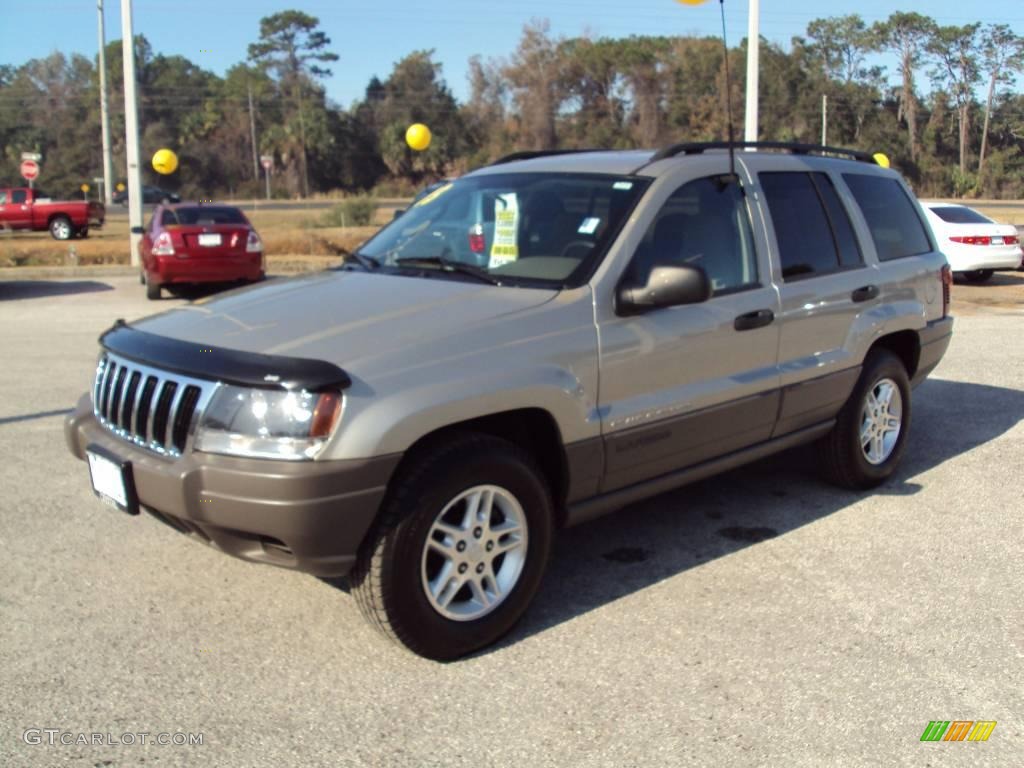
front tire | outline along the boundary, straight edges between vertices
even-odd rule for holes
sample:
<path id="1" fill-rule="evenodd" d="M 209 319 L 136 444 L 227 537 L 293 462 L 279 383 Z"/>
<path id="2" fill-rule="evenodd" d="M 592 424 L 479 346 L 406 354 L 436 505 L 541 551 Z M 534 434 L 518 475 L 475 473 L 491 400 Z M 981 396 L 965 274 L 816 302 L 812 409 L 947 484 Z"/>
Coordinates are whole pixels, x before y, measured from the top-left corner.
<path id="1" fill-rule="evenodd" d="M 820 441 L 822 468 L 825 477 L 834 484 L 848 489 L 863 490 L 878 486 L 893 474 L 904 452 L 911 419 L 911 393 L 908 374 L 901 360 L 888 350 L 876 349 L 869 354 L 853 392 L 838 414 L 835 428 Z"/>
<path id="2" fill-rule="evenodd" d="M 73 235 L 75 230 L 69 218 L 61 215 L 62 216 L 56 216 L 49 222 L 49 230 L 53 239 L 61 241 L 69 240 Z"/>
<path id="3" fill-rule="evenodd" d="M 364 617 L 383 634 L 421 656 L 441 661 L 455 659 L 494 642 L 514 627 L 538 589 L 549 556 L 553 534 L 553 507 L 550 491 L 534 458 L 516 445 L 492 436 L 461 434 L 412 459 L 393 481 L 376 527 L 365 543 L 351 575 L 352 592 Z"/>

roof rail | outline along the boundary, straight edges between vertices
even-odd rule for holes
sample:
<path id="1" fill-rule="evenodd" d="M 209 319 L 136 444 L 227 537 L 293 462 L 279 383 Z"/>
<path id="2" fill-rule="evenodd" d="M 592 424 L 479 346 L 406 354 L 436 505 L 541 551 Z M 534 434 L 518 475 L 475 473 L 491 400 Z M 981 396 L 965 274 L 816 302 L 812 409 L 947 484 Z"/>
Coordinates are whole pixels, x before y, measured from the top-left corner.
<path id="1" fill-rule="evenodd" d="M 877 164 L 873 156 L 868 153 L 850 149 L 819 145 L 788 142 L 752 142 L 742 141 L 730 142 L 719 141 L 715 142 L 690 142 L 671 145 L 656 152 L 645 165 L 681 154 L 700 154 L 707 150 L 736 148 L 741 150 L 746 148 L 785 151 L 795 154 L 835 155 L 873 164 Z"/>
<path id="2" fill-rule="evenodd" d="M 584 148 L 580 149 L 560 149 L 525 151 L 517 151 L 502 157 L 489 164 L 490 165 L 498 165 L 516 161 L 527 160 L 542 157 L 570 154 L 603 151 L 595 148 Z"/>

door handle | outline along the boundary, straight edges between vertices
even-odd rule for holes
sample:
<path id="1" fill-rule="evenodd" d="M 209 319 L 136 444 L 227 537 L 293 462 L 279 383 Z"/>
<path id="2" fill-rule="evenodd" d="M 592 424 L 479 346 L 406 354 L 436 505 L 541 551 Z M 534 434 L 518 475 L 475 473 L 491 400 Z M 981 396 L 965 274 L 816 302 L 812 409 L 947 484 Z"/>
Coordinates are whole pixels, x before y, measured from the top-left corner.
<path id="1" fill-rule="evenodd" d="M 772 323 L 774 319 L 774 314 L 772 310 L 768 309 L 762 309 L 741 315 L 735 318 L 734 325 L 735 330 L 742 331 L 754 329 L 766 326 Z"/>
<path id="2" fill-rule="evenodd" d="M 856 303 L 867 301 L 878 297 L 880 291 L 877 285 L 869 285 L 857 289 L 852 292 L 851 297 L 852 301 Z"/>

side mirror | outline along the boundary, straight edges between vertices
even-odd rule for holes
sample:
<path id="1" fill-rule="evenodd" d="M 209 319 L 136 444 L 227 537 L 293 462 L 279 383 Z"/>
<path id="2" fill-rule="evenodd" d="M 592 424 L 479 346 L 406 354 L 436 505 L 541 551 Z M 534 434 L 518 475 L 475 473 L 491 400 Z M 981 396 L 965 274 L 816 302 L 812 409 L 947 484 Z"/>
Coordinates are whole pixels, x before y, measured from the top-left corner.
<path id="1" fill-rule="evenodd" d="M 144 235 L 145 231 L 144 227 L 140 226 L 134 226 L 130 228 L 131 234 L 140 235 Z"/>
<path id="2" fill-rule="evenodd" d="M 659 266 L 652 269 L 645 284 L 637 284 L 627 278 L 619 287 L 616 294 L 616 313 L 622 316 L 638 314 L 660 308 L 704 302 L 712 295 L 711 283 L 702 267 L 688 266 Z"/>
<path id="3" fill-rule="evenodd" d="M 404 209 L 398 208 L 400 209 L 395 209 L 393 212 L 393 220 L 397 219 L 406 212 L 406 209 Z"/>

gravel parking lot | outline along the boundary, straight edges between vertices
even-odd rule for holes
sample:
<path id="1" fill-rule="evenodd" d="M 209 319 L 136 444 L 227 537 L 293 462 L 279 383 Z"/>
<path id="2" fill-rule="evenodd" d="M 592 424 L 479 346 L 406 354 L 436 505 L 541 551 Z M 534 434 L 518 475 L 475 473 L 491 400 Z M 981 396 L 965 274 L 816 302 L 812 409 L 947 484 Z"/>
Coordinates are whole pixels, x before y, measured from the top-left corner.
<path id="1" fill-rule="evenodd" d="M 96 336 L 118 317 L 131 319 L 180 302 L 147 303 L 133 276 L 0 282 L 0 548 L 0 765 L 7 766 L 321 766 L 788 766 L 929 765 L 997 766 L 1024 765 L 1024 484 L 1018 478 L 1024 462 L 1024 273 L 1005 273 L 988 286 L 955 286 L 957 325 L 948 355 L 934 375 L 915 392 L 912 435 L 905 462 L 893 481 L 868 496 L 838 491 L 816 479 L 809 450 L 795 452 L 659 497 L 560 535 L 542 592 L 522 624 L 500 646 L 447 666 L 424 661 L 385 642 L 364 624 L 343 588 L 313 578 L 234 560 L 188 540 L 145 515 L 135 519 L 116 513 L 92 497 L 86 466 L 70 457 L 62 438 L 62 415 L 88 386 L 96 355 Z M 987 743 L 921 743 L 929 720 L 995 720 L 998 724 Z M 46 744 L 25 743 L 28 728 L 76 734 L 150 734 L 146 744 Z M 201 746 L 156 745 L 160 732 L 203 734 Z"/>

